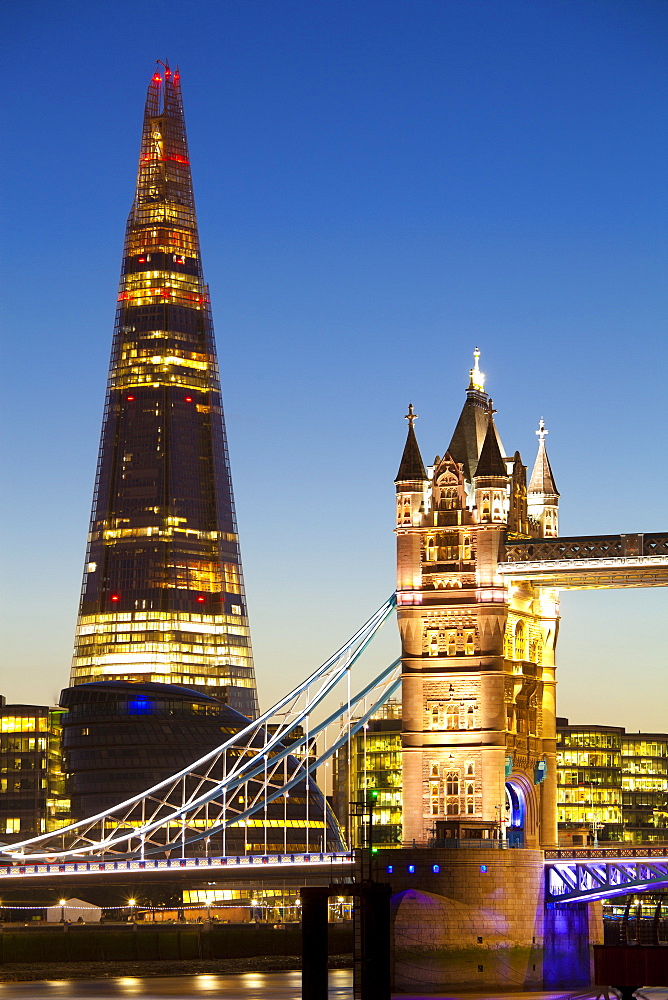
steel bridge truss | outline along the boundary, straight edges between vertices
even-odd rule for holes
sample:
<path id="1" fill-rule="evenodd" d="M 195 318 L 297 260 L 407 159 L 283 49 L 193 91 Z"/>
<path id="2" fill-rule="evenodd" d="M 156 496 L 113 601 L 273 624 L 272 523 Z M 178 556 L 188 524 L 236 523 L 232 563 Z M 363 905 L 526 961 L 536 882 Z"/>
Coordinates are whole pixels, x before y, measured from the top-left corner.
<path id="1" fill-rule="evenodd" d="M 647 890 L 656 890 L 668 886 L 668 851 L 664 848 L 596 849 L 569 852 L 565 851 L 545 851 L 546 874 L 546 903 L 557 903 L 584 902 Z"/>
<path id="2" fill-rule="evenodd" d="M 255 826 L 264 826 L 264 851 L 267 855 L 268 813 L 275 802 L 286 829 L 290 791 L 297 786 L 304 791 L 306 836 L 308 845 L 310 820 L 322 838 L 318 850 L 326 853 L 327 805 L 313 778 L 314 772 L 346 744 L 400 685 L 400 659 L 395 660 L 355 693 L 351 693 L 353 668 L 383 623 L 392 614 L 396 601 L 394 595 L 327 661 L 264 714 L 192 764 L 154 786 L 105 811 L 56 831 L 0 848 L 0 856 L 24 863 L 41 862 L 51 864 L 109 858 L 143 860 L 150 855 L 184 859 L 203 850 L 208 857 L 211 837 L 226 856 L 230 827 L 236 827 L 233 853 L 249 853 L 248 830 L 252 816 Z M 309 812 L 315 799 L 319 804 L 319 824 Z M 339 708 L 327 711 L 327 700 L 338 696 Z M 241 828 L 244 832 L 244 844 L 239 851 Z M 283 853 L 290 851 L 286 841 Z"/>
<path id="3" fill-rule="evenodd" d="M 561 590 L 604 589 L 668 586 L 668 533 L 628 534 L 604 536 L 562 537 L 511 541 L 506 546 L 506 561 L 499 564 L 498 573 L 508 582 L 528 581 L 542 587 L 554 587 Z"/>

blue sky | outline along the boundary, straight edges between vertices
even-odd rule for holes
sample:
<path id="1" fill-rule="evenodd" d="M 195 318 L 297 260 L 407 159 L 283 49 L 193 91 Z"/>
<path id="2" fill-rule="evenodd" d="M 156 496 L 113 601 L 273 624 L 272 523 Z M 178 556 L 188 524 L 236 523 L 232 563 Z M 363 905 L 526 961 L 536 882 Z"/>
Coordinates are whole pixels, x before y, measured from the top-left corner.
<path id="1" fill-rule="evenodd" d="M 663 2 L 552 2 L 251 0 L 152 4 L 23 1 L 4 10 L 4 45 L 3 276 L 3 661 L 0 688 L 11 700 L 50 701 L 67 682 L 90 506 L 125 220 L 132 199 L 145 91 L 156 57 L 180 64 L 206 273 L 211 288 L 260 694 L 264 705 L 333 650 L 394 589 L 393 481 L 403 445 L 407 402 L 421 415 L 416 428 L 426 461 L 445 450 L 461 407 L 474 345 L 479 345 L 505 448 L 533 464 L 538 417 L 546 419 L 550 456 L 560 492 L 562 534 L 668 530 L 665 419 L 666 339 L 668 8 Z M 666 590 L 563 594 L 558 711 L 572 719 L 666 731 Z M 388 626 L 379 655 L 392 654 L 398 641 Z"/>

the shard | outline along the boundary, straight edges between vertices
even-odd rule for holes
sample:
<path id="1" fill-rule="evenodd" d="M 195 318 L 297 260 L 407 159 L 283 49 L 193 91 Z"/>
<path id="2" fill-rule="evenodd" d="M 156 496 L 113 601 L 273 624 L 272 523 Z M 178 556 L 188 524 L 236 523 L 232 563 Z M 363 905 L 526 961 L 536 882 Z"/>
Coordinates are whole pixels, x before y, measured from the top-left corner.
<path id="1" fill-rule="evenodd" d="M 71 680 L 72 685 L 98 680 L 118 680 L 186 685 L 217 697 L 251 718 L 257 715 L 257 698 L 208 289 L 204 281 L 178 70 L 160 64 L 150 83 L 146 101 L 136 193 L 127 224 L 116 319 Z"/>

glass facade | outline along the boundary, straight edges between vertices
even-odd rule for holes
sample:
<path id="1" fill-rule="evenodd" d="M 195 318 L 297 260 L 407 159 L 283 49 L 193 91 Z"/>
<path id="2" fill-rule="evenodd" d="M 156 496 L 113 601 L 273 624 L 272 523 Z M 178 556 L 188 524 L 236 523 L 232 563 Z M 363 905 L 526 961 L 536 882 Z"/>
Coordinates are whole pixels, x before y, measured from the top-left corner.
<path id="1" fill-rule="evenodd" d="M 557 764 L 559 841 L 564 846 L 586 846 L 593 842 L 595 833 L 599 841 L 623 841 L 629 843 L 668 842 L 668 734 L 630 734 L 620 727 L 586 725 L 570 726 L 567 719 L 557 719 Z"/>
<path id="2" fill-rule="evenodd" d="M 622 743 L 622 787 L 624 822 L 624 839 L 634 843 L 668 841 L 668 734 L 625 734 Z"/>
<path id="3" fill-rule="evenodd" d="M 62 709 L 31 705 L 3 705 L 0 709 L 0 841 L 7 843 L 16 842 L 46 832 L 51 832 L 68 824 L 70 815 L 70 803 L 66 793 L 61 749 Z"/>
<path id="4" fill-rule="evenodd" d="M 375 793 L 373 815 L 373 844 L 384 847 L 400 847 L 402 842 L 402 781 L 401 734 L 402 728 L 401 703 L 389 700 L 351 740 L 350 758 L 346 746 L 334 757 L 333 784 L 333 797 L 334 809 L 341 824 L 346 830 L 348 843 L 353 847 L 365 846 L 367 834 L 363 818 L 349 815 L 349 802 L 367 802 L 371 793 Z"/>
<path id="5" fill-rule="evenodd" d="M 154 74 L 148 89 L 135 199 L 128 219 L 109 376 L 71 678 L 72 686 L 99 679 L 170 683 L 198 687 L 251 717 L 257 716 L 257 697 L 208 289 L 204 282 L 178 71 Z"/>

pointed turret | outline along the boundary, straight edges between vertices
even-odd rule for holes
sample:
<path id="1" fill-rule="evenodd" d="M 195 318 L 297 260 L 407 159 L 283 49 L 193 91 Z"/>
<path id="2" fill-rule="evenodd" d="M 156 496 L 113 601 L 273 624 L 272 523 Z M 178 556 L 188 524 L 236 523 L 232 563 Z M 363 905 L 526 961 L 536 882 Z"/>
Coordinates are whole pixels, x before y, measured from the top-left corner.
<path id="1" fill-rule="evenodd" d="M 466 481 L 472 483 L 488 429 L 488 396 L 484 389 L 485 376 L 479 369 L 480 350 L 476 347 L 474 353 L 474 366 L 470 371 L 470 379 L 465 402 L 447 451 L 463 468 Z M 503 454 L 503 449 L 495 427 L 499 451 Z"/>
<path id="2" fill-rule="evenodd" d="M 508 473 L 499 445 L 498 437 L 494 421 L 491 400 L 489 400 L 487 430 L 476 468 L 475 477 L 505 477 Z"/>
<path id="3" fill-rule="evenodd" d="M 509 478 L 504 460 L 500 449 L 493 417 L 492 400 L 488 402 L 487 429 L 474 478 L 476 504 L 479 522 L 502 522 L 506 520 L 508 504 L 507 491 Z"/>
<path id="4" fill-rule="evenodd" d="M 558 503 L 559 497 L 546 449 L 545 438 L 549 432 L 546 430 L 543 418 L 540 418 L 539 429 L 535 432 L 539 440 L 538 452 L 528 487 L 528 515 L 537 523 L 540 533 L 543 537 L 555 537 L 558 533 Z"/>
<path id="5" fill-rule="evenodd" d="M 427 481 L 426 473 L 413 426 L 417 416 L 414 411 L 412 402 L 408 407 L 409 413 L 405 416 L 409 423 L 407 437 L 399 469 L 394 483 L 400 483 L 418 481 Z"/>
<path id="6" fill-rule="evenodd" d="M 545 496 L 559 497 L 546 449 L 545 438 L 549 432 L 545 428 L 544 421 L 542 417 L 539 423 L 539 430 L 535 432 L 539 439 L 539 446 L 528 489 L 529 494 L 539 494 Z"/>

